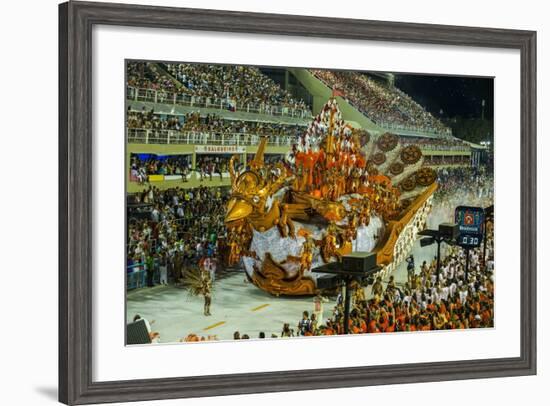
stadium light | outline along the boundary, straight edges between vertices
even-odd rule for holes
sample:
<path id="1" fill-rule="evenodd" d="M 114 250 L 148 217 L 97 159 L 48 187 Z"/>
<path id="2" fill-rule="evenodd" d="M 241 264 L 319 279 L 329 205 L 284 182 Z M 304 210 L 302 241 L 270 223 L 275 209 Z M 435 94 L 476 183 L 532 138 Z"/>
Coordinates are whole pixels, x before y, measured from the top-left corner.
<path id="1" fill-rule="evenodd" d="M 344 281 L 346 286 L 344 312 L 344 334 L 349 334 L 349 321 L 351 302 L 351 298 L 352 282 L 355 280 L 359 281 L 370 280 L 374 274 L 382 268 L 376 264 L 376 254 L 371 252 L 355 252 L 343 256 L 341 262 L 333 262 L 312 269 L 312 272 L 320 273 L 333 274 L 339 279 Z"/>
<path id="2" fill-rule="evenodd" d="M 440 246 L 442 242 L 449 244 L 453 244 L 458 234 L 458 226 L 455 224 L 447 223 L 443 223 L 439 225 L 437 230 L 430 229 L 422 230 L 418 234 L 427 238 L 421 238 L 420 243 L 421 247 L 432 245 L 433 243 L 437 243 L 437 254 L 436 277 L 437 282 L 439 282 L 440 264 Z"/>

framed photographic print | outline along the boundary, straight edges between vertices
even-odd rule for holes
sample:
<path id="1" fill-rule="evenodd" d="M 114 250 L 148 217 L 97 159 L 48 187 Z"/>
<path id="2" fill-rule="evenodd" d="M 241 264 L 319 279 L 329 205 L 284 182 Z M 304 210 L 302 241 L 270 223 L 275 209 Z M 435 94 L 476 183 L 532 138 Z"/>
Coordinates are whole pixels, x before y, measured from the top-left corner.
<path id="1" fill-rule="evenodd" d="M 60 147 L 60 391 L 60 401 L 69 404 L 145 400 L 536 374 L 535 32 L 527 31 L 98 3 L 70 2 L 60 5 Z"/>

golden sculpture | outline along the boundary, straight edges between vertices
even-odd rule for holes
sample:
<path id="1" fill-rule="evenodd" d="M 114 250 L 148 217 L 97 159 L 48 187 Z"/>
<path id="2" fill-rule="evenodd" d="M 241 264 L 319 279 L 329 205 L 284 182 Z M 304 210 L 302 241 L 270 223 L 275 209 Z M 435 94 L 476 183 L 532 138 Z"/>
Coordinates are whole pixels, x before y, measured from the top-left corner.
<path id="1" fill-rule="evenodd" d="M 302 250 L 300 260 L 300 275 L 303 276 L 305 272 L 311 269 L 314 251 L 315 245 L 315 240 L 309 235 L 305 235 L 306 239 L 302 246 Z"/>
<path id="2" fill-rule="evenodd" d="M 342 256 L 352 252 L 351 247 L 351 238 L 345 235 L 348 229 L 339 230 L 334 223 L 330 223 L 322 240 L 321 245 L 321 256 L 326 263 L 330 262 L 333 257 L 339 261 L 340 261 Z"/>
<path id="3" fill-rule="evenodd" d="M 231 263 L 237 263 L 242 256 L 256 260 L 251 278 L 256 285 L 272 294 L 299 295 L 317 293 L 315 282 L 309 274 L 316 249 L 324 262 L 340 260 L 343 255 L 350 253 L 359 227 L 368 227 L 373 215 L 382 220 L 385 229 L 376 246 L 377 260 L 380 265 L 389 265 L 394 259 L 394 248 L 401 232 L 415 219 L 415 215 L 426 207 L 426 202 L 436 188 L 434 170 L 422 166 L 422 155 L 419 148 L 411 145 L 401 148 L 397 136 L 387 133 L 373 138 L 367 131 L 354 129 L 343 121 L 335 99 L 330 99 L 292 149 L 288 163 L 264 164 L 264 153 L 268 137 L 262 137 L 257 153 L 247 169 L 238 174 L 234 168 L 237 155 L 231 158 L 229 169 L 231 178 L 232 194 L 227 206 L 225 222 L 228 229 Z M 301 241 L 301 249 L 293 255 L 288 254 L 282 261 L 275 260 L 270 252 L 264 253 L 263 258 L 258 258 L 251 248 L 255 233 L 265 233 L 276 227 L 281 239 L 291 238 Z M 304 227 L 310 223 L 322 231 L 316 240 Z"/>

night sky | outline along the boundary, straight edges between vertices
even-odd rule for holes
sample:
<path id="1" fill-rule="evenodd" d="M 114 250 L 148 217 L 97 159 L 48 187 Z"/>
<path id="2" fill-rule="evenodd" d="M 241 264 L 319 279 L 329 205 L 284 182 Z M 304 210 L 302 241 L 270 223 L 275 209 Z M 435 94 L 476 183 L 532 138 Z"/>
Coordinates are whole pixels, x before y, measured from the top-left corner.
<path id="1" fill-rule="evenodd" d="M 395 74 L 395 85 L 403 90 L 436 117 L 449 118 L 459 116 L 465 118 L 481 118 L 482 112 L 482 100 L 485 99 L 485 119 L 493 120 L 493 78 L 487 78 L 444 76 L 431 76 Z"/>

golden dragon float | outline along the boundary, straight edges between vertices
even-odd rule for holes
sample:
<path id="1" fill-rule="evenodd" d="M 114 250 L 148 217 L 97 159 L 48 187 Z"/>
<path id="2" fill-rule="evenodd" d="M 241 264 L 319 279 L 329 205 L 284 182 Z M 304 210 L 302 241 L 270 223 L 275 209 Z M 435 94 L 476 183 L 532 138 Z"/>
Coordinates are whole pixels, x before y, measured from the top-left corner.
<path id="1" fill-rule="evenodd" d="M 263 161 L 267 138 L 262 138 L 254 158 L 244 170 L 237 172 L 234 168 L 238 155 L 231 158 L 230 167 L 232 191 L 225 218 L 230 249 L 230 263 L 242 263 L 249 277 L 256 286 L 274 295 L 315 295 L 318 291 L 315 274 L 310 269 L 328 262 L 338 261 L 344 255 L 357 251 L 375 252 L 382 273 L 389 273 L 410 253 L 418 232 L 424 228 L 427 215 L 431 207 L 432 195 L 436 188 L 436 174 L 433 169 L 422 166 L 423 160 L 421 151 L 416 145 L 402 145 L 396 135 L 388 133 L 373 138 L 367 131 L 353 128 L 344 122 L 335 99 L 330 99 L 294 145 L 283 162 L 268 165 Z"/>

